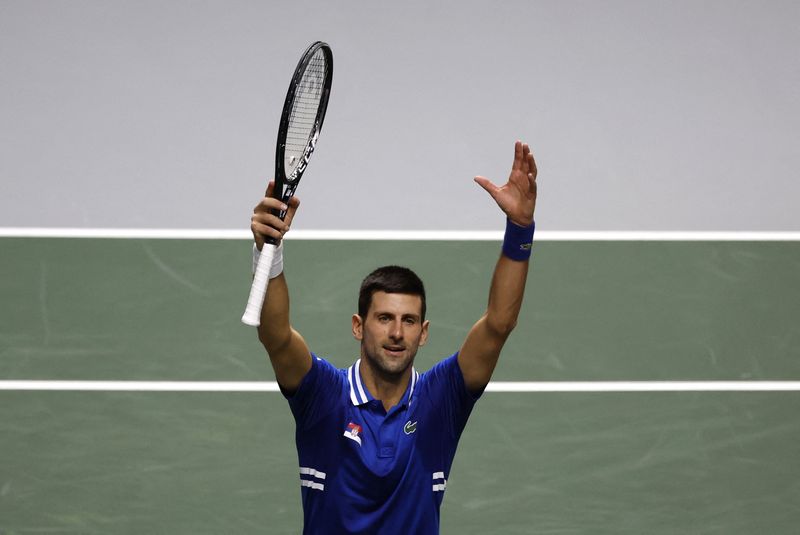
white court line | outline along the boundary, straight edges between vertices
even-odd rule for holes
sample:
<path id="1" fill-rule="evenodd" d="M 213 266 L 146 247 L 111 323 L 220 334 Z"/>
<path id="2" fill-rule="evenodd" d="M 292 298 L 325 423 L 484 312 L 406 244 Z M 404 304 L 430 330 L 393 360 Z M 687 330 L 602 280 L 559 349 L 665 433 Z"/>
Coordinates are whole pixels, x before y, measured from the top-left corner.
<path id="1" fill-rule="evenodd" d="M 565 382 L 554 381 L 552 382 L 503 382 L 491 383 L 486 387 L 486 392 L 685 392 L 758 391 L 800 391 L 800 381 L 599 381 Z"/>
<path id="2" fill-rule="evenodd" d="M 485 392 L 517 393 L 532 392 L 710 392 L 736 391 L 741 392 L 774 391 L 800 391 L 800 381 L 584 381 L 574 382 L 560 381 L 538 382 L 506 382 L 498 381 L 489 383 Z M 0 391 L 113 391 L 136 392 L 280 392 L 277 383 L 273 381 L 256 382 L 234 381 L 63 381 L 37 380 L 2 380 L 0 384 Z"/>
<path id="3" fill-rule="evenodd" d="M 278 392 L 279 388 L 276 382 L 255 382 L 235 381 L 231 382 L 219 381 L 83 381 L 79 380 L 69 381 L 45 380 L 6 380 L 0 382 L 0 390 L 49 391 L 116 391 L 139 392 Z"/>
<path id="4" fill-rule="evenodd" d="M 706 231 L 553 231 L 541 230 L 536 233 L 536 241 L 800 241 L 800 232 L 788 231 L 722 231 L 718 232 Z M 31 238 L 97 238 L 120 239 L 193 239 L 248 240 L 252 237 L 249 230 L 214 229 L 133 229 L 0 227 L 0 237 Z M 393 240 L 420 241 L 502 241 L 503 231 L 444 231 L 422 230 L 410 231 L 388 230 L 310 230 L 296 229 L 286 236 L 288 240 L 374 240 L 389 241 Z"/>

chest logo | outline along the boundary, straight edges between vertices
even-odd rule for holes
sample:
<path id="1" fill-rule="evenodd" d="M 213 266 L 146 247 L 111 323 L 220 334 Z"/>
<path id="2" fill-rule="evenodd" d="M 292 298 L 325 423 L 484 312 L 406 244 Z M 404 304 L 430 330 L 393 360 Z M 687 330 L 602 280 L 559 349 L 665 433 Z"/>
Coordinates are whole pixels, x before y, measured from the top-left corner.
<path id="1" fill-rule="evenodd" d="M 345 437 L 354 441 L 360 446 L 362 444 L 360 435 L 362 431 L 362 427 L 359 425 L 351 422 L 347 425 L 347 429 L 343 432 Z"/>
<path id="2" fill-rule="evenodd" d="M 409 420 L 404 426 L 403 430 L 406 435 L 410 435 L 414 433 L 416 431 L 417 427 L 417 422 L 415 421 L 413 422 Z"/>

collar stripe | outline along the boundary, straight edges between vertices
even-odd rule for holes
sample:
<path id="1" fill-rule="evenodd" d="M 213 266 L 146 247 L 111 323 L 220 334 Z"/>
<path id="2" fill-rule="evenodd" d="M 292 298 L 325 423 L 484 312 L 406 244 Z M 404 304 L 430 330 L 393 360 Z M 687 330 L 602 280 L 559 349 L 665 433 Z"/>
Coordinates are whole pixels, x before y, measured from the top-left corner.
<path id="1" fill-rule="evenodd" d="M 363 387 L 360 375 L 360 365 L 361 359 L 359 359 L 347 369 L 347 376 L 350 389 L 350 399 L 354 406 L 357 406 L 368 402 L 369 398 Z M 408 403 L 411 401 L 416 384 L 419 378 L 419 374 L 412 366 L 411 382 L 408 395 Z"/>
<path id="2" fill-rule="evenodd" d="M 355 364 L 354 376 L 355 376 L 356 383 L 358 390 L 358 394 L 360 394 L 361 403 L 366 403 L 369 399 L 367 395 L 364 390 L 361 379 L 360 374 L 360 365 L 361 359 L 358 359 Z"/>
<path id="3" fill-rule="evenodd" d="M 351 401 L 355 406 L 359 405 L 358 401 L 356 397 L 355 389 L 354 384 L 353 373 L 355 368 L 355 364 L 349 368 L 348 373 L 348 380 L 350 384 L 350 395 Z"/>
<path id="4" fill-rule="evenodd" d="M 416 382 L 418 378 L 418 374 L 416 370 L 412 367 L 411 384 L 408 397 L 408 402 L 410 403 L 413 393 Z"/>

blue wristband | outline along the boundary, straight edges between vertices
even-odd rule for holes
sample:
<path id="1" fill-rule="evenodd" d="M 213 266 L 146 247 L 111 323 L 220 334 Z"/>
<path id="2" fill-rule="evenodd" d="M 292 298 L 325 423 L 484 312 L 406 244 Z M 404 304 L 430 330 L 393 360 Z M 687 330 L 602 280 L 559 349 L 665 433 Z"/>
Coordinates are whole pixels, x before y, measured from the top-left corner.
<path id="1" fill-rule="evenodd" d="M 508 218 L 506 227 L 502 249 L 503 254 L 510 259 L 518 261 L 525 261 L 530 258 L 532 251 L 533 239 L 535 227 L 535 222 L 527 227 L 522 227 L 514 223 Z"/>

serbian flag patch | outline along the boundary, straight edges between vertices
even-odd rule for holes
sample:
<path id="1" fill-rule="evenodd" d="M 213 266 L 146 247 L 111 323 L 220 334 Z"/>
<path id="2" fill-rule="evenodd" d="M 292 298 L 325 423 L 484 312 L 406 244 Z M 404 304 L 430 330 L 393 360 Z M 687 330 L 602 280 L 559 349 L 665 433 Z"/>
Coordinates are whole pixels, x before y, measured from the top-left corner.
<path id="1" fill-rule="evenodd" d="M 347 428 L 344 433 L 344 436 L 356 442 L 361 446 L 361 439 L 360 434 L 363 428 L 359 425 L 351 422 L 347 426 Z"/>

